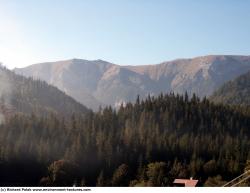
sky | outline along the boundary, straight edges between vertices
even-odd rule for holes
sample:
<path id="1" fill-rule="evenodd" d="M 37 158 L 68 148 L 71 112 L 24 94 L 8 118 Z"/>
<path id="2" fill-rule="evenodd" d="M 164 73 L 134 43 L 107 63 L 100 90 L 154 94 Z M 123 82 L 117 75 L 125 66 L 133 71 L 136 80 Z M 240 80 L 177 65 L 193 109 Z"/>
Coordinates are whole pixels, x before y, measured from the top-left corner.
<path id="1" fill-rule="evenodd" d="M 187 58 L 204 55 L 215 54 L 225 54 L 250 55 L 250 0 L 144 0 L 29 0 L 0 0 L 0 62 L 9 68 L 22 67 L 36 63 L 77 58 L 92 60 L 99 59 L 122 65 L 132 65 L 153 64 L 178 58 Z"/>

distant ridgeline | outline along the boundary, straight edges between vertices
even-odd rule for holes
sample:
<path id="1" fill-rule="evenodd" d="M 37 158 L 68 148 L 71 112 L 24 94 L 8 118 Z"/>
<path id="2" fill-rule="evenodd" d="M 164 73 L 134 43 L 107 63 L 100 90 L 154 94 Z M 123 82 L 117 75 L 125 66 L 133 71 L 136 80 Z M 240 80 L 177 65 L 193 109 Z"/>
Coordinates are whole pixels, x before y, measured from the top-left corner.
<path id="1" fill-rule="evenodd" d="M 79 102 L 92 109 L 98 111 L 99 105 L 110 105 L 115 106 L 121 103 L 134 102 L 138 94 L 142 98 L 146 98 L 148 94 L 157 96 L 162 92 L 167 93 L 172 92 L 181 94 L 185 94 L 186 90 L 189 94 L 196 93 L 198 97 L 209 96 L 223 84 L 241 75 L 250 70 L 250 56 L 224 55 L 210 55 L 186 59 L 179 59 L 160 63 L 154 65 L 122 66 L 104 61 L 100 60 L 88 60 L 76 59 L 61 61 L 36 64 L 22 68 L 18 68 L 14 69 L 15 72 L 25 76 L 43 80 L 65 92 Z"/>
<path id="2" fill-rule="evenodd" d="M 39 113 L 30 115 L 17 114 L 13 116 L 0 126 L 0 186 L 70 186 L 74 185 L 81 186 L 172 186 L 175 178 L 183 178 L 187 179 L 191 176 L 199 181 L 201 186 L 219 186 L 239 175 L 244 171 L 245 164 L 249 158 L 250 139 L 250 111 L 242 113 L 240 109 L 227 106 L 213 104 L 206 99 L 201 100 L 194 95 L 190 98 L 186 95 L 182 96 L 172 94 L 159 96 L 155 98 L 149 97 L 144 100 L 137 99 L 134 104 L 128 103 L 116 111 L 109 107 L 103 109 L 96 113 L 88 111 L 83 115 L 77 112 L 81 112 L 85 109 L 70 99 L 60 100 L 62 93 L 42 82 L 35 81 L 11 74 L 13 81 L 17 78 L 17 87 L 23 86 L 29 95 L 17 95 L 16 102 L 22 96 L 27 103 L 32 107 L 33 102 L 38 100 L 61 111 L 62 107 L 77 110 L 68 120 L 54 114 L 47 116 L 39 116 Z M 51 92 L 55 98 L 49 98 L 45 99 Z M 33 93 L 30 89 L 35 89 L 39 93 Z M 34 100 L 34 95 L 39 98 Z"/>

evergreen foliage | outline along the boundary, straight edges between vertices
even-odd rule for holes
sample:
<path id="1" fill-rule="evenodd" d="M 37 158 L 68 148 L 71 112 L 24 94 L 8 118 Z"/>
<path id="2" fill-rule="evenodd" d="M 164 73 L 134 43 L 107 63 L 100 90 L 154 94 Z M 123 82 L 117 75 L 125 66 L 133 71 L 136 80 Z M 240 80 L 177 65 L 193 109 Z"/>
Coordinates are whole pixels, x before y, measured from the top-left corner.
<path id="1" fill-rule="evenodd" d="M 134 104 L 129 103 L 118 110 L 107 107 L 96 113 L 90 112 L 84 115 L 74 114 L 68 119 L 52 114 L 46 114 L 48 116 L 18 114 L 14 115 L 5 121 L 0 127 L 0 185 L 5 186 L 13 185 L 26 186 L 46 185 L 51 186 L 70 186 L 74 185 L 81 186 L 173 186 L 174 178 L 188 178 L 192 177 L 199 180 L 200 185 L 219 185 L 243 173 L 245 164 L 249 158 L 250 140 L 250 113 L 243 112 L 238 108 L 214 104 L 205 99 L 200 99 L 194 95 L 192 97 L 170 94 L 160 96 L 156 98 L 150 96 L 144 100 L 139 100 Z"/>

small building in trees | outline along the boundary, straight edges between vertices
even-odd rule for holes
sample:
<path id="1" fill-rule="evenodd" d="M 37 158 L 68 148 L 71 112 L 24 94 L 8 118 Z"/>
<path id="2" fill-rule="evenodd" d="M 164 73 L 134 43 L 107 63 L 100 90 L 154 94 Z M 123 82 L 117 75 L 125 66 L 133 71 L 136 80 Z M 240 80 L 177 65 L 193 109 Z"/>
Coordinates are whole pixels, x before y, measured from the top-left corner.
<path id="1" fill-rule="evenodd" d="M 178 186 L 193 187 L 195 187 L 197 185 L 198 181 L 199 180 L 193 180 L 192 177 L 189 179 L 175 179 L 173 183 Z"/>

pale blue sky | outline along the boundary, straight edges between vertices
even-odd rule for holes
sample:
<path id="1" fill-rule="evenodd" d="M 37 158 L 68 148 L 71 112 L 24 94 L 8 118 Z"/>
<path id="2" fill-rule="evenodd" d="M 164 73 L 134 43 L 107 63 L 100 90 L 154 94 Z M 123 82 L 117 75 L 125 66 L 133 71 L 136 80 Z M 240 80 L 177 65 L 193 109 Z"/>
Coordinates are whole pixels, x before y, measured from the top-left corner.
<path id="1" fill-rule="evenodd" d="M 235 54 L 250 55 L 250 1 L 246 0 L 164 0 L 45 0 L 0 0 L 0 61 L 11 68 L 24 66 L 34 63 L 74 58 L 91 59 L 101 59 L 123 65 L 129 65 L 152 64 L 177 58 L 184 58 L 212 54 Z"/>

